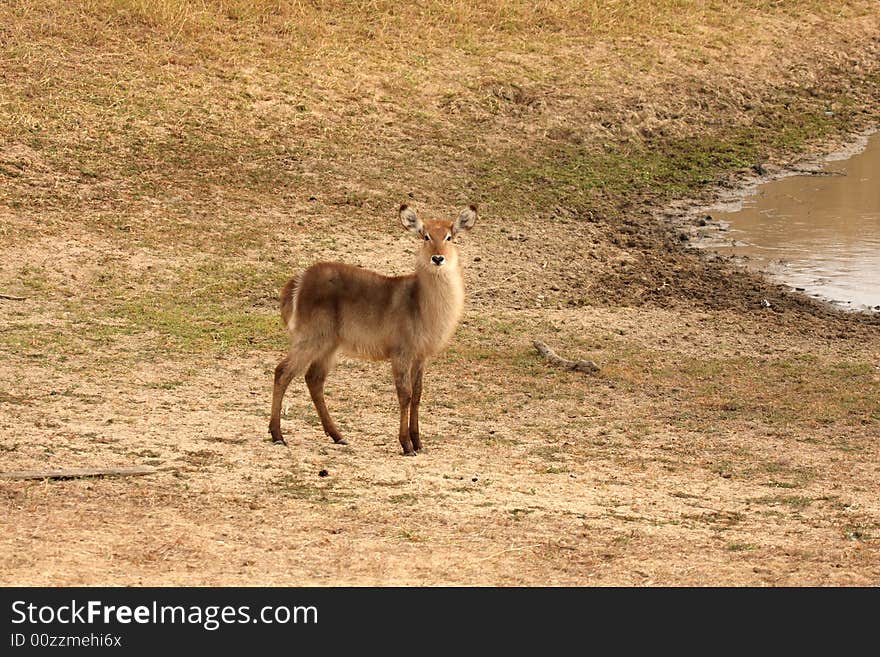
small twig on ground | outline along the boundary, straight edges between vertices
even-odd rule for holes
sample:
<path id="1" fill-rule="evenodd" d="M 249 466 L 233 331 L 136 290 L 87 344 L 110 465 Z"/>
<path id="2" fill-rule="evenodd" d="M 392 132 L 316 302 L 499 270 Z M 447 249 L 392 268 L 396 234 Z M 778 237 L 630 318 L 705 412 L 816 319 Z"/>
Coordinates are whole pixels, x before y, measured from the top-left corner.
<path id="1" fill-rule="evenodd" d="M 27 299 L 27 297 L 24 297 L 6 294 L 0 293 L 0 299 L 2 299 L 14 301 L 23 301 Z"/>
<path id="2" fill-rule="evenodd" d="M 0 472 L 0 479 L 14 479 L 18 480 L 37 479 L 50 479 L 59 480 L 94 477 L 113 476 L 137 476 L 154 474 L 160 471 L 156 468 L 147 466 L 138 466 L 127 468 L 92 468 L 61 470 L 43 470 L 21 471 Z"/>
<path id="3" fill-rule="evenodd" d="M 576 360 L 576 361 L 565 359 L 556 354 L 553 350 L 540 340 L 534 340 L 533 344 L 541 356 L 545 359 L 552 365 L 574 371 L 578 371 L 591 373 L 599 371 L 600 367 L 592 361 L 586 360 Z"/>

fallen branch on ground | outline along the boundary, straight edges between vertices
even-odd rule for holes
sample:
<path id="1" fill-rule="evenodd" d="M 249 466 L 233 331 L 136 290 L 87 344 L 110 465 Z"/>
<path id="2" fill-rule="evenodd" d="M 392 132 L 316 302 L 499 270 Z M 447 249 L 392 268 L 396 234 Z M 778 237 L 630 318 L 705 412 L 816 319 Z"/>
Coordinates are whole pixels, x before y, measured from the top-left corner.
<path id="1" fill-rule="evenodd" d="M 137 476 L 153 474 L 160 470 L 147 466 L 137 466 L 128 468 L 93 468 L 58 470 L 42 470 L 22 471 L 0 472 L 0 478 L 20 480 L 41 479 L 50 479 L 59 480 L 94 477 L 115 476 Z"/>
<path id="2" fill-rule="evenodd" d="M 533 344 L 541 356 L 545 359 L 552 365 L 574 371 L 578 371 L 591 373 L 599 371 L 600 367 L 592 361 L 586 360 L 576 360 L 576 361 L 565 359 L 556 354 L 553 350 L 540 340 L 534 340 Z"/>
<path id="3" fill-rule="evenodd" d="M 11 295 L 0 293 L 0 299 L 10 300 L 15 301 L 23 301 L 27 299 L 26 297 Z"/>

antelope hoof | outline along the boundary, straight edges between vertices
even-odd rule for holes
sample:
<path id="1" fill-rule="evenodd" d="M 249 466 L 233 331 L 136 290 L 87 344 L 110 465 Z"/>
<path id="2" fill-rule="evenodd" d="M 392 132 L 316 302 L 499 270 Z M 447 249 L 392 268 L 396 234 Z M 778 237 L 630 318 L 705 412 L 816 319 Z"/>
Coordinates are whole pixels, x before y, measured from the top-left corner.
<path id="1" fill-rule="evenodd" d="M 410 457 L 414 457 L 417 455 L 415 451 L 413 450 L 409 450 L 411 451 L 404 451 L 403 456 Z"/>
<path id="2" fill-rule="evenodd" d="M 288 446 L 288 444 L 284 438 L 283 437 L 273 438 L 273 444 L 276 445 Z"/>
<path id="3" fill-rule="evenodd" d="M 345 446 L 349 444 L 345 439 L 341 438 L 335 439 L 334 437 L 334 442 L 335 444 Z"/>

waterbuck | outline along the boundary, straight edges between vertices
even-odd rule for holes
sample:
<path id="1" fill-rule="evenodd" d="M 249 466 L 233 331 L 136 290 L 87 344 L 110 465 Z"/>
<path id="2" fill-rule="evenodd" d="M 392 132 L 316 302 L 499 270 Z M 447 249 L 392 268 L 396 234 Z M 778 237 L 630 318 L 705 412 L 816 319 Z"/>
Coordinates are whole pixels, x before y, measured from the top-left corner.
<path id="1" fill-rule="evenodd" d="M 465 208 L 454 221 L 438 220 L 422 222 L 411 208 L 403 204 L 398 211 L 403 226 L 422 239 L 413 274 L 391 277 L 338 262 L 319 262 L 288 281 L 281 291 L 281 315 L 291 340 L 289 352 L 275 368 L 272 406 L 269 430 L 274 443 L 286 444 L 280 425 L 282 399 L 291 380 L 305 372 L 305 381 L 325 432 L 338 444 L 346 444 L 329 414 L 324 397 L 324 385 L 339 353 L 370 360 L 390 360 L 400 408 L 399 440 L 405 455 L 414 456 L 422 447 L 419 432 L 419 409 L 425 363 L 448 343 L 461 317 L 464 299 L 464 286 L 454 239 L 458 233 L 473 227 L 477 217 L 476 205 Z"/>

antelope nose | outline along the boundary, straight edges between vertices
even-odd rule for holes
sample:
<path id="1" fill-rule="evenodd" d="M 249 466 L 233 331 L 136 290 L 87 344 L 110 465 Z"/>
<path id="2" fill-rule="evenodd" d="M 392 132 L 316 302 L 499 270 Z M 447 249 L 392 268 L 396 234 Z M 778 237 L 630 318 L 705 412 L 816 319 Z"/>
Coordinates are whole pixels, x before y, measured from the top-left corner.
<path id="1" fill-rule="evenodd" d="M 433 255 L 431 259 L 434 264 L 438 266 L 442 265 L 445 261 L 445 257 L 441 255 Z"/>

